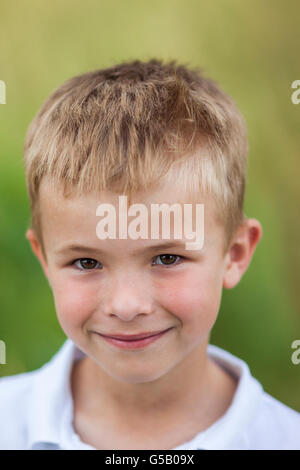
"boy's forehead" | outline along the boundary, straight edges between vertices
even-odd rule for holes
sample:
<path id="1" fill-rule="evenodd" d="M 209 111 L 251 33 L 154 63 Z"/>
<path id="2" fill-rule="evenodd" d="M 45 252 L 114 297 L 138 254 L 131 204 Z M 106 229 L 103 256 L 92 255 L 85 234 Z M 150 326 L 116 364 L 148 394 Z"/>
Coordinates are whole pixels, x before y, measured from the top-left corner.
<path id="1" fill-rule="evenodd" d="M 65 209 L 69 210 L 76 205 L 92 209 L 102 203 L 109 203 L 117 207 L 119 204 L 119 196 L 125 196 L 129 199 L 125 194 L 117 191 L 106 190 L 88 193 L 83 195 L 77 195 L 76 191 L 69 197 L 64 197 L 62 190 L 58 185 L 56 186 L 48 180 L 43 180 L 40 185 L 39 198 L 40 207 L 45 210 L 48 208 Z M 141 190 L 135 193 L 131 199 L 131 204 L 142 204 L 149 206 L 152 204 L 194 204 L 204 204 L 208 207 L 213 208 L 214 204 L 213 198 L 200 192 L 196 194 L 183 190 L 180 186 L 180 181 L 177 185 L 166 181 L 149 190 Z"/>
<path id="2" fill-rule="evenodd" d="M 84 243 L 87 239 L 92 244 L 99 244 L 100 240 L 96 233 L 96 226 L 100 219 L 97 215 L 97 208 L 104 203 L 115 207 L 117 231 L 119 230 L 119 216 L 125 206 L 120 205 L 120 196 L 125 197 L 120 193 L 109 191 L 101 191 L 80 196 L 75 195 L 65 198 L 61 189 L 57 188 L 51 182 L 42 181 L 39 194 L 39 200 L 41 223 L 45 243 L 49 242 L 52 247 L 63 244 L 64 240 L 72 240 Z M 216 227 L 214 203 L 210 198 L 192 195 L 185 192 L 177 185 L 166 183 L 159 185 L 155 189 L 137 192 L 131 200 L 131 204 L 141 204 L 145 206 L 150 224 L 152 204 L 167 204 L 170 210 L 173 204 L 179 204 L 182 209 L 181 213 L 184 217 L 184 204 L 189 204 L 193 219 L 191 227 L 195 230 L 196 216 L 196 205 L 202 205 L 204 211 L 205 233 L 212 232 Z M 174 219 L 170 217 L 170 238 L 174 239 Z M 159 222 L 159 238 L 164 239 L 161 224 Z M 147 242 L 147 240 L 133 240 L 133 243 L 142 242 Z M 129 208 L 129 203 L 126 207 L 126 213 Z M 151 241 L 151 233 L 148 237 Z M 182 239 L 186 238 L 183 233 Z"/>

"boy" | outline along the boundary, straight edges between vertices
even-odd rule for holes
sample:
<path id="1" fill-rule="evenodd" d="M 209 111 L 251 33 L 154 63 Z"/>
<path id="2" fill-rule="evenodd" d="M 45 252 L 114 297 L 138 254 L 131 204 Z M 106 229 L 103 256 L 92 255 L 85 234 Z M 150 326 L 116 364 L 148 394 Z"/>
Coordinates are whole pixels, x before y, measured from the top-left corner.
<path id="1" fill-rule="evenodd" d="M 39 370 L 2 378 L 0 384 L 1 449 L 300 449 L 300 414 L 265 393 L 260 383 L 252 376 L 246 362 L 209 343 L 209 336 L 218 314 L 223 287 L 230 290 L 238 283 L 248 266 L 262 234 L 261 224 L 255 219 L 246 218 L 243 212 L 247 147 L 246 129 L 242 116 L 231 99 L 217 85 L 198 70 L 153 59 L 148 62 L 136 61 L 74 77 L 54 91 L 46 101 L 30 126 L 25 143 L 25 160 L 27 187 L 31 205 L 31 225 L 26 235 L 43 269 L 53 293 L 58 320 L 68 338 L 59 352 Z M 119 231 L 128 209 L 119 211 L 118 219 L 110 220 L 108 237 L 101 236 L 100 209 L 118 208 L 119 196 L 128 196 L 130 209 L 143 207 L 144 222 L 149 222 L 150 210 L 158 203 L 183 208 L 185 204 L 202 204 L 204 208 L 203 243 L 196 249 L 186 249 L 187 233 L 177 238 L 174 214 L 169 241 L 162 236 L 161 224 L 152 220 L 151 235 L 140 237 Z M 194 224 L 191 216 L 186 222 Z M 158 237 L 152 235 L 158 228 Z"/>

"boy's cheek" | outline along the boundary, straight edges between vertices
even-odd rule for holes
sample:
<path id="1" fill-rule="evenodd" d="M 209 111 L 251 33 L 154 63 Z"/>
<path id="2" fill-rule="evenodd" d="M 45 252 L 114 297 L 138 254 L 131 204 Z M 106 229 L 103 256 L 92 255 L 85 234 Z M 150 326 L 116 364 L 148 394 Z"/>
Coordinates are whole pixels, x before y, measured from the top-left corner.
<path id="1" fill-rule="evenodd" d="M 86 322 L 93 312 L 97 307 L 95 300 L 95 293 L 90 292 L 86 287 L 80 286 L 69 281 L 64 281 L 63 286 L 59 285 L 53 285 L 53 290 L 55 306 L 58 318 L 60 323 L 63 328 L 74 329 L 81 328 L 82 324 Z"/>
<path id="2" fill-rule="evenodd" d="M 180 319 L 186 325 L 186 329 L 190 324 L 191 327 L 200 324 L 204 327 L 213 324 L 217 316 L 221 299 L 221 284 L 217 281 L 215 277 L 211 276 L 207 273 L 204 277 L 196 274 L 183 281 L 178 279 L 172 282 L 172 288 L 164 291 L 164 301 L 161 298 L 164 308 Z"/>

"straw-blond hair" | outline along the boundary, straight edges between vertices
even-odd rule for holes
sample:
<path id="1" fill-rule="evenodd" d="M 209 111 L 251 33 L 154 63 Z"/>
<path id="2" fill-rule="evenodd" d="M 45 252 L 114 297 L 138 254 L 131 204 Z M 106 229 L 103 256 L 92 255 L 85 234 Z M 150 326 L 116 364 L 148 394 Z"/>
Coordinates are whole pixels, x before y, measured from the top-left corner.
<path id="1" fill-rule="evenodd" d="M 39 209 L 39 187 L 43 178 L 48 178 L 66 197 L 105 190 L 113 190 L 131 197 L 140 190 L 152 189 L 164 176 L 184 190 L 195 194 L 213 194 L 219 219 L 224 223 L 227 245 L 236 229 L 244 219 L 243 208 L 245 185 L 246 161 L 248 148 L 246 127 L 242 115 L 231 98 L 221 90 L 217 83 L 203 74 L 202 70 L 178 64 L 174 61 L 164 64 L 161 60 L 153 59 L 146 62 L 137 60 L 90 72 L 71 78 L 52 92 L 30 124 L 25 140 L 24 153 L 27 188 L 31 207 L 31 224 L 42 244 L 42 232 Z"/>

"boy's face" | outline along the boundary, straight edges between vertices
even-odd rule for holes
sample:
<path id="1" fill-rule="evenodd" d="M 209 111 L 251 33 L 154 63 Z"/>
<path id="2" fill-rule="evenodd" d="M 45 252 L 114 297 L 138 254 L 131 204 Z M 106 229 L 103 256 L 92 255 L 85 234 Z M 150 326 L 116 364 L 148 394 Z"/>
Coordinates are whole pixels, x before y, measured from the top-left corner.
<path id="1" fill-rule="evenodd" d="M 103 203 L 113 204 L 118 215 L 118 193 L 104 192 L 97 196 L 92 195 L 65 199 L 43 181 L 40 190 L 40 203 L 44 244 L 47 261 L 42 256 L 40 246 L 32 230 L 28 230 L 27 235 L 34 251 L 40 260 L 52 289 L 59 322 L 66 335 L 70 338 L 109 375 L 124 382 L 135 383 L 152 381 L 164 375 L 191 353 L 203 355 L 212 328 L 216 320 L 221 300 L 222 287 L 233 287 L 247 268 L 246 260 L 239 270 L 235 267 L 229 252 L 223 255 L 224 235 L 224 228 L 216 222 L 212 202 L 206 199 L 197 202 L 204 203 L 204 244 L 202 250 L 188 252 L 184 247 L 155 249 L 155 245 L 171 242 L 165 239 L 99 239 L 96 234 L 96 227 L 100 218 L 96 214 L 96 208 Z M 173 186 L 166 184 L 161 189 L 137 195 L 132 203 L 142 203 L 150 209 L 152 203 L 191 203 Z M 101 335 L 124 335 L 161 332 L 169 330 L 149 345 L 135 349 L 121 348 L 105 340 Z M 68 249 L 72 245 L 83 246 L 76 250 Z M 163 254 L 175 255 L 171 257 L 158 256 Z M 253 255 L 250 247 L 247 255 Z M 171 237 L 174 228 L 171 223 Z"/>

